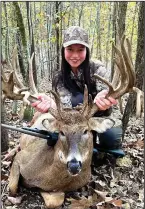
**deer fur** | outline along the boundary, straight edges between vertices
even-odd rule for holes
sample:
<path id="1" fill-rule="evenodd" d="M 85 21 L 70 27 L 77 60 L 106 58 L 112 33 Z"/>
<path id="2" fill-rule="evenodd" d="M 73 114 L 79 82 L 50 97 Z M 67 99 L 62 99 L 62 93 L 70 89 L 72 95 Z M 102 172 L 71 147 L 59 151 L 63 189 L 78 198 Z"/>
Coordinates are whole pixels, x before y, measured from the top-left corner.
<path id="1" fill-rule="evenodd" d="M 108 119 L 99 118 L 99 123 L 96 118 L 92 118 L 88 121 L 78 110 L 72 110 L 67 113 L 67 120 L 58 121 L 49 113 L 42 114 L 35 122 L 32 127 L 50 131 L 59 131 L 58 141 L 54 147 L 47 146 L 47 140 L 34 137 L 23 134 L 20 139 L 20 143 L 21 151 L 17 153 L 14 159 L 11 170 L 9 180 L 9 188 L 12 195 L 16 195 L 19 182 L 19 178 L 21 174 L 23 180 L 23 184 L 27 187 L 37 187 L 44 191 L 51 192 L 53 191 L 58 192 L 73 191 L 78 189 L 85 185 L 89 181 L 91 173 L 91 164 L 93 148 L 93 138 L 91 130 L 96 130 L 102 132 L 111 127 L 114 123 L 112 120 Z M 72 175 L 67 166 L 68 162 L 74 159 L 77 161 L 81 162 L 81 167 L 80 171 L 76 175 Z"/>

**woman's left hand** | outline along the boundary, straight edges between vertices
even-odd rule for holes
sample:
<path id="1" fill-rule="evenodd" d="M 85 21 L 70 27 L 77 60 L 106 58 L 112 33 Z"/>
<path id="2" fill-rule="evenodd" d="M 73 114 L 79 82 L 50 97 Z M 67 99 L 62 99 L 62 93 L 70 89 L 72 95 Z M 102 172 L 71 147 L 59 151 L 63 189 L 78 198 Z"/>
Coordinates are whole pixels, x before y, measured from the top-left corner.
<path id="1" fill-rule="evenodd" d="M 117 100 L 112 97 L 105 98 L 106 94 L 107 96 L 108 91 L 107 90 L 103 90 L 97 94 L 94 100 L 94 104 L 95 102 L 96 104 L 99 108 L 100 110 L 104 110 L 109 109 L 112 105 L 116 105 L 117 104 Z"/>

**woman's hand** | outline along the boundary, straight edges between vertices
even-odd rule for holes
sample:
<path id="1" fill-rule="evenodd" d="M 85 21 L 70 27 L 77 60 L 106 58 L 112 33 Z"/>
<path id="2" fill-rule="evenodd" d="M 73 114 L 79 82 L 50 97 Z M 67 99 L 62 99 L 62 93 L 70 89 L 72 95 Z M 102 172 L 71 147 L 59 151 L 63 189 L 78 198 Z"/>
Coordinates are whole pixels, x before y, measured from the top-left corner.
<path id="1" fill-rule="evenodd" d="M 40 95 L 37 97 L 39 101 L 37 101 L 31 104 L 32 107 L 36 108 L 36 110 L 42 113 L 44 113 L 48 112 L 50 107 L 53 107 L 51 108 L 56 109 L 56 105 L 53 99 L 50 97 L 46 95 Z"/>
<path id="2" fill-rule="evenodd" d="M 100 110 L 104 110 L 109 109 L 112 105 L 116 105 L 117 104 L 117 100 L 115 100 L 115 99 L 111 97 L 105 98 L 106 94 L 107 96 L 108 91 L 107 90 L 103 90 L 97 94 L 94 100 L 94 104 L 95 102 L 96 104 L 99 108 Z"/>

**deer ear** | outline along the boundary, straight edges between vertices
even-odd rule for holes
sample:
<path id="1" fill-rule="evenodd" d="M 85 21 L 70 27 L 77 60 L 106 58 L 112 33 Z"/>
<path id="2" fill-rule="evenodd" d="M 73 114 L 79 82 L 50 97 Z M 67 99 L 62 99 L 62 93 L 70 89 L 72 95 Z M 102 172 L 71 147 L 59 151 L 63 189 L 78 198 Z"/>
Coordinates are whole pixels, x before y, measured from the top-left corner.
<path id="1" fill-rule="evenodd" d="M 95 131 L 99 133 L 103 133 L 104 132 L 108 129 L 112 128 L 113 127 L 115 123 L 112 119 L 108 118 L 93 117 L 89 119 L 89 125 L 90 129 Z"/>
<path id="2" fill-rule="evenodd" d="M 43 119 L 42 122 L 43 127 L 48 131 L 52 132 L 56 132 L 58 128 L 57 129 L 56 120 L 54 118 L 50 118 L 48 119 Z"/>

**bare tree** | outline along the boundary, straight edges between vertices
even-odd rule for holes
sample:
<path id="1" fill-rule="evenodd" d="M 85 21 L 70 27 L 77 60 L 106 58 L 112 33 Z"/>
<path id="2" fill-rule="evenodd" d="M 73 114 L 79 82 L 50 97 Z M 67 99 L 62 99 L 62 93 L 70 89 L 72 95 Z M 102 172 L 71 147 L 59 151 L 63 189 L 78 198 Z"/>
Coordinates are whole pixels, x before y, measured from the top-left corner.
<path id="1" fill-rule="evenodd" d="M 111 8 L 112 6 L 112 2 L 109 3 L 108 18 L 109 16 L 108 25 L 108 31 L 107 35 L 106 48 L 106 60 L 105 58 L 106 62 L 106 69 L 108 65 L 108 56 L 109 44 L 110 36 L 111 30 L 110 32 L 111 28 L 111 18 L 112 14 L 111 16 L 112 12 Z"/>
<path id="2" fill-rule="evenodd" d="M 59 28 L 59 24 L 60 18 L 58 16 L 59 11 L 59 7 L 61 3 L 61 2 L 56 1 L 55 3 L 56 9 L 55 13 L 56 12 L 55 26 L 56 34 L 56 46 L 57 58 L 56 63 L 57 61 L 56 66 L 56 68 L 59 69 L 59 58 L 60 48 L 59 44 L 60 38 Z"/>
<path id="3" fill-rule="evenodd" d="M 113 2 L 114 5 L 113 6 L 112 21 L 112 38 L 116 44 L 116 32 L 117 28 L 116 30 L 117 24 L 116 25 L 117 11 L 117 2 Z M 114 72 L 114 64 L 113 60 L 115 53 L 113 47 L 112 47 L 111 62 L 111 70 L 112 68 L 111 73 L 111 80 L 112 80 Z"/>
<path id="4" fill-rule="evenodd" d="M 127 6 L 128 2 L 119 2 L 118 5 L 118 20 L 117 18 L 118 22 L 118 29 L 117 34 L 119 37 L 119 41 L 121 39 L 123 34 L 125 30 L 125 22 L 126 16 Z"/>
<path id="5" fill-rule="evenodd" d="M 6 129 L 2 127 L 1 130 L 1 151 L 4 152 L 8 150 L 8 133 L 7 129 Z M 0 104 L 2 104 L 1 108 L 2 106 L 1 115 L 1 122 L 4 123 L 5 123 L 5 119 L 6 115 L 5 107 L 4 107 L 3 103 Z"/>
<path id="6" fill-rule="evenodd" d="M 6 2 L 3 2 L 3 4 L 5 15 L 6 29 L 5 44 L 6 49 L 5 50 L 5 59 L 8 60 L 9 60 L 9 33 L 8 18 L 7 9 Z"/>
<path id="7" fill-rule="evenodd" d="M 100 60 L 102 60 L 101 49 L 101 39 L 100 24 L 100 20 L 101 6 L 101 2 L 98 3 L 97 12 L 97 38 L 98 42 L 97 47 L 97 58 Z"/>
<path id="8" fill-rule="evenodd" d="M 16 41 L 17 39 L 18 48 L 19 56 L 18 54 L 20 69 L 25 81 L 26 81 L 26 77 L 27 73 L 26 71 L 27 67 L 27 42 L 25 29 L 22 15 L 18 2 L 12 2 L 15 9 L 15 20 L 17 24 L 17 26 L 19 29 L 17 30 Z M 22 43 L 23 49 L 21 46 Z"/>
<path id="9" fill-rule="evenodd" d="M 83 10 L 84 2 L 81 3 L 81 8 L 79 14 L 78 25 L 80 26 L 81 25 L 81 21 Z"/>
<path id="10" fill-rule="evenodd" d="M 135 21 L 138 8 L 138 3 L 137 1 L 134 9 L 134 13 L 132 27 L 131 36 L 130 41 L 132 46 L 132 41 L 135 27 Z"/>
<path id="11" fill-rule="evenodd" d="M 144 35 L 142 31 L 144 31 L 144 2 L 140 2 L 139 9 L 138 27 L 138 34 L 137 47 L 136 60 L 135 64 L 136 78 L 136 87 L 143 89 L 143 82 L 144 64 Z M 135 95 L 131 94 L 130 94 L 126 105 L 122 121 L 123 123 L 123 138 L 129 119 L 131 113 L 134 114 L 135 112 L 136 107 L 135 102 L 136 98 Z"/>
<path id="12" fill-rule="evenodd" d="M 30 56 L 32 56 L 32 53 L 35 52 L 34 36 L 33 31 L 33 26 L 32 22 L 31 11 L 30 2 L 26 2 L 27 14 L 28 26 L 29 34 L 30 50 Z M 34 57 L 32 65 L 33 65 L 33 71 L 34 81 L 37 87 L 37 79 L 36 64 L 35 59 L 35 55 L 34 53 Z"/>

